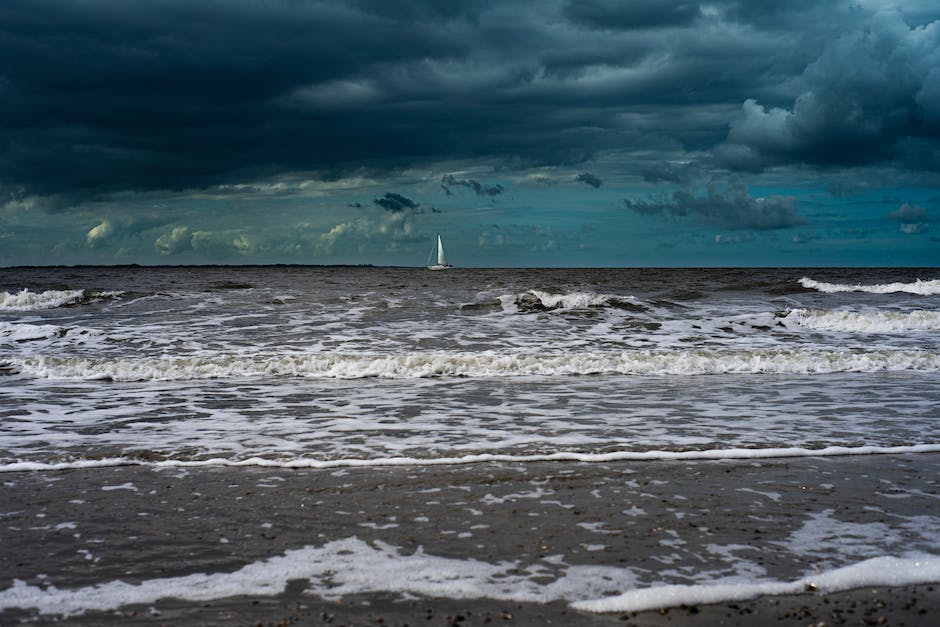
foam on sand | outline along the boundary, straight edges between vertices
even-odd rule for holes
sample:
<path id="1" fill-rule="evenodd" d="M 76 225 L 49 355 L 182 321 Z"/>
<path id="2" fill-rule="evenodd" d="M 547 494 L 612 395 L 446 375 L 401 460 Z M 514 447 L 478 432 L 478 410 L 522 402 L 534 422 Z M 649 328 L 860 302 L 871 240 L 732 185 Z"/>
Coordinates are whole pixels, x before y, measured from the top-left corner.
<path id="1" fill-rule="evenodd" d="M 828 293 L 851 292 L 864 292 L 876 294 L 885 294 L 903 292 L 921 295 L 935 295 L 940 294 L 940 279 L 925 280 L 919 279 L 911 283 L 898 282 L 883 284 L 864 285 L 860 284 L 853 285 L 822 282 L 806 277 L 799 279 L 799 284 L 808 289 L 815 289 L 821 292 Z"/>
<path id="2" fill-rule="evenodd" d="M 601 453 L 558 452 L 542 454 L 522 455 L 485 453 L 451 457 L 417 458 L 413 457 L 349 458 L 327 460 L 303 458 L 282 460 L 254 457 L 246 459 L 217 458 L 193 460 L 170 459 L 155 461 L 129 457 L 121 457 L 48 463 L 44 462 L 18 461 L 0 465 L 0 472 L 51 471 L 120 466 L 189 467 L 213 466 L 329 469 L 347 467 L 420 466 L 440 466 L 498 462 L 517 463 L 571 461 L 587 463 L 600 463 L 626 461 L 667 461 L 765 459 L 804 457 L 823 457 L 857 455 L 878 455 L 940 452 L 940 444 L 920 444 L 900 446 L 860 446 L 856 447 L 834 446 L 817 449 L 800 448 L 743 448 L 676 451 L 653 450 L 643 451 L 620 451 Z"/>
<path id="3" fill-rule="evenodd" d="M 685 605 L 711 604 L 752 599 L 763 596 L 800 594 L 815 591 L 830 593 L 870 586 L 900 586 L 936 582 L 940 581 L 940 556 L 924 554 L 913 554 L 903 557 L 883 556 L 869 559 L 858 563 L 789 582 L 735 582 L 698 585 L 666 585 L 628 591 L 621 595 L 571 603 L 575 609 L 600 613 L 611 612 L 631 612 Z"/>
<path id="4" fill-rule="evenodd" d="M 199 573 L 180 577 L 147 580 L 134 584 L 118 580 L 81 588 L 63 590 L 52 586 L 41 588 L 15 579 L 13 586 L 0 592 L 0 610 L 11 608 L 35 608 L 42 614 L 74 615 L 93 610 L 109 610 L 132 604 L 151 603 L 162 598 L 204 601 L 239 595 L 274 595 L 283 591 L 290 580 L 310 579 L 309 591 L 327 600 L 336 600 L 351 594 L 377 592 L 406 593 L 458 599 L 489 598 L 531 602 L 548 602 L 559 599 L 587 598 L 611 587 L 630 587 L 636 584 L 632 571 L 613 567 L 571 566 L 559 579 L 547 584 L 537 582 L 549 575 L 546 567 L 537 564 L 526 567 L 508 560 L 494 564 L 472 559 L 465 560 L 428 555 L 421 549 L 404 556 L 398 548 L 378 541 L 371 545 L 353 536 L 318 547 L 309 546 L 249 564 L 234 572 L 210 574 Z"/>
<path id="5" fill-rule="evenodd" d="M 794 594 L 815 590 L 830 592 L 875 585 L 906 585 L 940 581 L 940 557 L 926 554 L 878 557 L 790 582 L 736 580 L 694 585 L 658 585 L 637 589 L 637 577 L 630 568 L 566 565 L 562 561 L 554 571 L 541 563 L 526 565 L 513 561 L 491 563 L 473 559 L 458 559 L 425 554 L 421 548 L 409 554 L 379 540 L 371 544 L 352 536 L 317 547 L 308 546 L 248 564 L 233 572 L 208 574 L 202 573 L 130 583 L 116 580 L 74 589 L 30 585 L 17 578 L 12 586 L 0 592 L 0 611 L 12 608 L 35 609 L 41 614 L 75 615 L 94 610 L 105 611 L 133 604 L 148 604 L 167 597 L 196 602 L 242 595 L 277 595 L 285 590 L 290 580 L 309 580 L 307 592 L 328 600 L 338 600 L 347 595 L 382 592 L 460 599 L 488 598 L 511 601 L 545 603 L 560 600 L 569 602 L 575 609 L 594 612 L 623 612 L 674 606 L 748 599 L 763 595 Z M 601 596 L 610 590 L 627 589 L 622 595 Z"/>

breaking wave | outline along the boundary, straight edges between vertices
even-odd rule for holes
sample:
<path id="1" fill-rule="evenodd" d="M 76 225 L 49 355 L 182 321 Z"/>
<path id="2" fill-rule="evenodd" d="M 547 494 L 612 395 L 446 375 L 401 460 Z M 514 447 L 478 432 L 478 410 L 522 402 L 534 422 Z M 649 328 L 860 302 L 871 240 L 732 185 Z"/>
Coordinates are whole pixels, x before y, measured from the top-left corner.
<path id="1" fill-rule="evenodd" d="M 782 318 L 786 322 L 794 322 L 803 327 L 820 331 L 831 331 L 851 333 L 868 333 L 901 334 L 911 331 L 929 331 L 940 330 L 940 311 L 915 310 L 907 312 L 893 311 L 869 311 L 817 310 L 795 309 L 790 311 Z"/>
<path id="2" fill-rule="evenodd" d="M 632 311 L 644 311 L 648 309 L 636 297 L 580 291 L 561 293 L 555 293 L 539 290 L 530 290 L 510 297 L 502 297 L 505 309 L 507 304 L 515 307 L 517 311 L 527 313 L 532 312 L 558 310 L 574 310 L 578 309 L 612 307 Z"/>
<path id="3" fill-rule="evenodd" d="M 52 379 L 91 379 L 121 381 L 192 380 L 245 377 L 301 377 L 348 379 L 371 378 L 398 378 L 562 376 L 605 374 L 638 375 L 788 374 L 821 374 L 855 372 L 906 371 L 940 371 L 940 353 L 922 350 L 871 350 L 755 349 L 746 350 L 704 349 L 618 352 L 513 354 L 491 352 L 439 354 L 415 352 L 400 354 L 328 354 L 264 356 L 215 355 L 211 356 L 94 359 L 77 357 L 42 356 L 14 359 L 11 364 L 24 375 Z"/>
<path id="4" fill-rule="evenodd" d="M 876 294 L 885 294 L 903 292 L 921 295 L 940 295 L 940 280 L 936 279 L 930 280 L 924 280 L 918 279 L 911 283 L 896 282 L 892 283 L 867 285 L 858 284 L 854 285 L 821 282 L 805 277 L 798 281 L 804 287 L 826 293 L 851 292 L 864 292 Z"/>
<path id="5" fill-rule="evenodd" d="M 0 311 L 28 311 L 48 309 L 69 305 L 94 302 L 115 298 L 123 294 L 123 291 L 69 290 L 48 290 L 40 292 L 33 292 L 25 288 L 20 291 L 12 293 L 6 292 L 0 292 Z"/>

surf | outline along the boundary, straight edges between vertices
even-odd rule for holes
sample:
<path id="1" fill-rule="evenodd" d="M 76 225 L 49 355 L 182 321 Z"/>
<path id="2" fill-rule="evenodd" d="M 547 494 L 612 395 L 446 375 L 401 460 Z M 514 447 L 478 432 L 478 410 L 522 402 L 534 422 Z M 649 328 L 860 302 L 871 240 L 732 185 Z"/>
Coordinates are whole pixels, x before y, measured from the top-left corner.
<path id="1" fill-rule="evenodd" d="M 848 333 L 903 334 L 914 331 L 933 331 L 940 330 L 940 312 L 925 310 L 899 311 L 867 311 L 831 310 L 793 309 L 785 312 L 780 318 L 786 323 L 794 322 L 804 328 L 821 331 L 831 331 Z"/>
<path id="2" fill-rule="evenodd" d="M 927 296 L 940 294 L 940 279 L 924 280 L 918 279 L 913 282 L 896 282 L 881 284 L 845 284 L 822 282 L 804 276 L 798 282 L 807 289 L 814 289 L 824 293 L 861 292 L 876 294 L 888 294 L 901 292 Z"/>
<path id="3" fill-rule="evenodd" d="M 534 454 L 490 453 L 432 457 L 387 457 L 323 459 L 302 457 L 281 459 L 261 457 L 238 458 L 214 457 L 203 459 L 181 459 L 177 458 L 153 459 L 148 456 L 127 455 L 97 459 L 76 459 L 60 461 L 11 461 L 0 464 L 0 472 L 40 472 L 128 466 L 144 466 L 156 468 L 249 467 L 291 469 L 316 469 L 455 466 L 494 463 L 511 463 L 518 464 L 548 462 L 606 463 L 627 462 L 767 460 L 792 458 L 940 453 L 940 443 L 889 446 L 847 446 L 835 445 L 818 448 L 796 447 L 742 448 L 688 450 L 628 450 L 601 452 L 560 451 Z"/>
<path id="4" fill-rule="evenodd" d="M 680 349 L 565 353 L 516 353 L 495 351 L 443 353 L 410 352 L 394 354 L 324 353 L 287 355 L 223 355 L 179 357 L 107 358 L 36 356 L 9 359 L 11 365 L 23 374 L 37 378 L 121 381 L 163 381 L 261 377 L 302 377 L 332 379 L 390 378 L 491 377 L 618 375 L 663 375 L 686 376 L 729 374 L 824 374 L 856 372 L 913 371 L 940 371 L 940 352 L 921 350 L 725 349 Z"/>
<path id="5" fill-rule="evenodd" d="M 76 289 L 72 290 L 48 290 L 40 292 L 34 292 L 26 288 L 16 292 L 0 292 L 0 311 L 33 311 L 56 308 L 66 306 L 94 302 L 116 298 L 122 295 L 124 291 L 108 291 Z"/>

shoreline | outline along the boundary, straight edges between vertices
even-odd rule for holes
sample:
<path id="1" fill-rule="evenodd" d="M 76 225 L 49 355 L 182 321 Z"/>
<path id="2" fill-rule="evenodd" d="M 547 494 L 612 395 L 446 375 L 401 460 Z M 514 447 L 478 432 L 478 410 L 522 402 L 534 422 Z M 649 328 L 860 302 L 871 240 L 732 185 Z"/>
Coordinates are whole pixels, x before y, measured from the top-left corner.
<path id="1" fill-rule="evenodd" d="M 27 619 L 30 624 L 80 625 L 122 624 L 179 625 L 235 624 L 240 625 L 417 625 L 513 625 L 519 626 L 562 625 L 655 627 L 666 624 L 694 627 L 713 625 L 753 627 L 770 624 L 787 625 L 925 625 L 940 611 L 940 585 L 861 588 L 837 593 L 770 596 L 748 601 L 676 607 L 638 612 L 588 613 L 573 610 L 563 602 L 539 603 L 508 602 L 490 599 L 465 600 L 429 597 L 405 599 L 385 594 L 357 595 L 340 602 L 328 602 L 302 593 L 303 582 L 296 582 L 281 594 L 273 596 L 237 596 L 202 602 L 188 602 L 175 599 L 162 599 L 152 604 L 128 606 L 111 612 L 93 612 L 67 617 L 44 616 L 30 621 L 26 613 L 8 613 L 11 620 Z"/>
<path id="2" fill-rule="evenodd" d="M 406 467 L 466 466 L 495 463 L 524 464 L 535 462 L 545 463 L 572 462 L 590 464 L 620 462 L 698 461 L 754 461 L 805 458 L 940 453 L 940 444 L 915 444 L 896 446 L 829 446 L 821 448 L 790 447 L 786 448 L 724 448 L 676 451 L 657 450 L 615 451 L 591 453 L 563 452 L 530 455 L 493 453 L 475 454 L 447 458 L 391 457 L 381 458 L 299 459 L 286 461 L 257 457 L 240 460 L 217 458 L 184 461 L 169 459 L 154 459 L 149 456 L 137 457 L 116 457 L 53 463 L 31 462 L 14 462 L 0 465 L 0 474 L 35 471 L 45 472 L 126 467 L 136 466 L 158 470 L 172 468 L 246 468 L 322 470 L 349 468 L 363 468 L 380 469 L 391 467 Z"/>
<path id="3" fill-rule="evenodd" d="M 940 606 L 940 585 L 867 586 L 850 591 L 762 597 L 754 600 L 638 612 L 586 613 L 571 608 L 572 601 L 610 596 L 630 586 L 671 579 L 698 560 L 713 560 L 698 568 L 716 580 L 732 576 L 793 582 L 816 565 L 825 570 L 862 560 L 865 554 L 897 554 L 931 545 L 913 523 L 940 514 L 940 453 L 883 456 L 716 461 L 486 463 L 474 466 L 314 469 L 124 467 L 2 474 L 0 536 L 0 601 L 16 579 L 27 585 L 75 592 L 119 581 L 157 586 L 154 599 L 64 617 L 11 606 L 0 612 L 0 622 L 95 624 L 128 620 L 178 624 L 322 621 L 324 612 L 338 624 L 438 624 L 445 619 L 466 624 L 581 624 L 754 625 L 770 619 L 797 624 L 857 619 L 919 625 Z M 245 568 L 262 568 L 258 580 L 275 584 L 268 594 L 236 594 L 185 601 L 159 597 L 159 582 L 207 573 L 208 587 Z M 479 590 L 478 598 L 434 595 L 436 572 L 450 568 L 461 578 L 462 591 Z M 513 597 L 544 595 L 544 602 L 516 602 Z M 286 573 L 284 586 L 270 573 Z"/>

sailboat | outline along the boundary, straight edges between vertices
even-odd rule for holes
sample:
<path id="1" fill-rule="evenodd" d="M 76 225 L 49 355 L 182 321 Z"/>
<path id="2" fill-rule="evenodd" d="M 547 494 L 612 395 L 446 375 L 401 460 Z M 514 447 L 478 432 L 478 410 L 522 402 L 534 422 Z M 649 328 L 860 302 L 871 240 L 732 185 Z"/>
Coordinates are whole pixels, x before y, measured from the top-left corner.
<path id="1" fill-rule="evenodd" d="M 432 265 L 431 261 L 434 255 L 435 247 L 433 247 L 428 257 L 426 268 L 429 270 L 443 270 L 452 268 L 452 266 L 447 263 L 444 253 L 441 236 L 438 232 L 437 236 L 436 245 L 437 263 Z"/>

